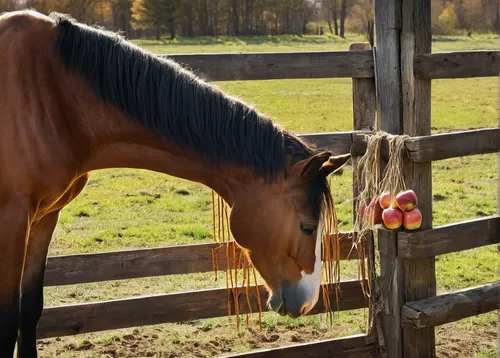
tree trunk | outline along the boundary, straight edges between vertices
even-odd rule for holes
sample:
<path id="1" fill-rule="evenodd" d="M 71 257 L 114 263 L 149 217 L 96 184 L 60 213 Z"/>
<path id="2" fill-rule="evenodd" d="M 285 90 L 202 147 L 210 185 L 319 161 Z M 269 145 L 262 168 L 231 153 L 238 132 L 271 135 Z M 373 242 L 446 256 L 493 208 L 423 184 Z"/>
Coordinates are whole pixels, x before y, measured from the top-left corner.
<path id="1" fill-rule="evenodd" d="M 186 19 L 185 28 L 185 34 L 190 37 L 194 35 L 193 24 L 193 7 L 191 3 L 189 6 L 184 6 L 184 11 Z"/>
<path id="2" fill-rule="evenodd" d="M 213 36 L 217 37 L 218 35 L 217 29 L 218 21 L 218 8 L 219 2 L 217 1 L 215 2 L 214 3 L 214 15 L 213 32 Z"/>
<path id="3" fill-rule="evenodd" d="M 500 1 L 497 0 L 496 5 L 496 10 L 495 25 L 495 29 L 498 35 L 499 34 L 500 36 Z M 499 322 L 499 326 L 500 328 L 500 324 Z"/>
<path id="4" fill-rule="evenodd" d="M 238 5 L 238 1 L 236 0 L 232 0 L 232 18 L 233 32 L 235 36 L 238 36 L 240 34 L 239 27 L 239 22 Z"/>
<path id="5" fill-rule="evenodd" d="M 278 35 L 279 33 L 280 9 L 278 4 L 278 0 L 275 0 L 274 3 L 274 13 L 275 19 L 274 17 L 275 22 L 274 35 Z"/>
<path id="6" fill-rule="evenodd" d="M 346 4 L 347 0 L 341 0 L 340 19 L 340 37 L 345 38 L 345 26 L 346 8 Z"/>
<path id="7" fill-rule="evenodd" d="M 244 31 L 245 35 L 249 35 L 250 34 L 251 22 L 251 8 L 250 1 L 252 0 L 245 0 L 245 7 L 244 26 Z"/>
<path id="8" fill-rule="evenodd" d="M 339 35 L 338 26 L 338 7 L 337 0 L 333 0 L 332 3 L 332 18 L 334 26 L 335 34 L 336 35 L 338 36 Z"/>
<path id="9" fill-rule="evenodd" d="M 176 33 L 175 20 L 173 16 L 169 18 L 169 26 L 170 38 L 171 40 L 175 39 L 176 35 Z"/>
<path id="10" fill-rule="evenodd" d="M 175 39 L 176 35 L 176 21 L 175 14 L 176 16 L 175 9 L 176 11 L 175 7 L 176 6 L 171 3 L 170 4 L 167 8 L 168 14 L 167 21 L 171 40 Z"/>
<path id="11" fill-rule="evenodd" d="M 161 31 L 160 26 L 156 26 L 156 40 L 159 41 L 160 39 Z"/>
<path id="12" fill-rule="evenodd" d="M 207 35 L 208 31 L 208 6 L 207 1 L 209 0 L 201 0 L 201 4 L 200 21 L 200 33 L 203 35 Z"/>
<path id="13" fill-rule="evenodd" d="M 302 24 L 301 35 L 303 35 L 307 33 L 307 25 L 309 21 L 306 11 L 308 10 L 304 8 L 303 10 L 302 17 Z"/>
<path id="14" fill-rule="evenodd" d="M 247 10 L 249 18 L 248 25 L 249 26 L 248 31 L 249 34 L 253 34 L 254 27 L 253 20 L 253 0 L 248 0 L 248 10 Z"/>
<path id="15" fill-rule="evenodd" d="M 113 25 L 115 29 L 119 29 L 125 32 L 125 38 L 130 38 L 132 34 L 131 33 L 130 14 L 131 8 L 131 4 L 130 0 L 120 0 L 112 6 L 112 11 Z"/>
<path id="16" fill-rule="evenodd" d="M 328 24 L 330 32 L 331 33 L 333 34 L 332 24 L 329 18 L 328 20 Z"/>

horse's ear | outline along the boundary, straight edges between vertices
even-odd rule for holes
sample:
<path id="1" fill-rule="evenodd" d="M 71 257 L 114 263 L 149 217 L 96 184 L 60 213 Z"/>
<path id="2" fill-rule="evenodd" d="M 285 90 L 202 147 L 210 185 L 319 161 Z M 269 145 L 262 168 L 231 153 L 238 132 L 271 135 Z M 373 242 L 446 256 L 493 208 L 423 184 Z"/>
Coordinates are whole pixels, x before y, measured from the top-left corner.
<path id="1" fill-rule="evenodd" d="M 330 156 L 327 161 L 324 162 L 319 170 L 318 176 L 319 175 L 326 177 L 331 174 L 335 172 L 344 166 L 351 157 L 351 154 L 344 154 L 342 155 L 334 156 Z"/>
<path id="2" fill-rule="evenodd" d="M 305 178 L 311 179 L 317 176 L 319 171 L 326 161 L 327 162 L 332 153 L 329 152 L 321 152 L 307 159 L 305 159 L 295 164 L 292 170 L 294 174 L 300 177 Z"/>

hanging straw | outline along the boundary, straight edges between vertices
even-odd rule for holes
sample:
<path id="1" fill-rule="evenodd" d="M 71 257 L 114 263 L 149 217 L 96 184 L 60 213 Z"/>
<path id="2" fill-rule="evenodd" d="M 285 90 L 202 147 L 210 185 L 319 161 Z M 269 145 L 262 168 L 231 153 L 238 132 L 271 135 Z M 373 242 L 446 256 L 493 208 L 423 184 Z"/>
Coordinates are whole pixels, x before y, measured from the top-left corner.
<path id="1" fill-rule="evenodd" d="M 232 315 L 232 309 L 234 303 L 234 315 L 236 316 L 237 330 L 240 330 L 240 313 L 239 298 L 242 293 L 246 293 L 246 302 L 249 314 L 253 313 L 250 300 L 252 277 L 249 269 L 253 269 L 253 275 L 254 287 L 258 301 L 259 314 L 258 319 L 259 325 L 259 329 L 262 329 L 262 309 L 260 299 L 260 294 L 255 270 L 247 258 L 242 251 L 238 249 L 230 231 L 229 220 L 229 214 L 230 209 L 226 202 L 212 190 L 212 207 L 213 233 L 214 241 L 220 245 L 212 249 L 212 262 L 216 280 L 219 269 L 218 252 L 223 248 L 225 253 L 226 263 L 225 271 L 226 277 L 226 287 L 228 291 L 227 301 L 228 305 L 228 318 L 230 319 Z M 242 274 L 243 276 L 243 282 L 239 283 L 237 278 Z M 249 320 L 248 313 L 245 321 L 248 326 Z"/>
<path id="2" fill-rule="evenodd" d="M 404 180 L 403 167 L 405 151 L 405 141 L 410 137 L 406 135 L 400 135 L 396 136 L 383 132 L 378 132 L 373 135 L 366 135 L 367 149 L 365 153 L 358 162 L 356 177 L 361 189 L 358 199 L 357 206 L 357 215 L 354 226 L 354 230 L 357 234 L 357 239 L 356 243 L 363 239 L 370 230 L 374 229 L 374 224 L 375 206 L 381 194 L 385 192 L 391 192 L 391 202 L 399 192 L 406 189 L 406 185 Z M 381 176 L 381 157 L 380 153 L 382 144 L 386 139 L 389 143 L 389 160 Z"/>

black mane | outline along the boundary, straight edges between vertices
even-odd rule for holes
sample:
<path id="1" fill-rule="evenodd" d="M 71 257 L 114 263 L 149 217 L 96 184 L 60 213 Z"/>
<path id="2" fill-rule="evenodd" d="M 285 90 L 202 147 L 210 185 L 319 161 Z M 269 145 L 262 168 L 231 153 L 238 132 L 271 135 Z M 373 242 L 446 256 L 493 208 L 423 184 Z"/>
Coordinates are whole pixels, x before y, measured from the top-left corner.
<path id="1" fill-rule="evenodd" d="M 291 155 L 294 162 L 309 158 L 315 151 L 294 135 L 282 129 L 244 103 L 223 93 L 214 87 L 202 81 L 173 61 L 154 56 L 113 33 L 78 23 L 69 17 L 58 13 L 53 13 L 49 15 L 57 23 L 59 32 L 56 49 L 64 66 L 87 80 L 98 98 L 115 106 L 158 136 L 200 156 L 214 164 L 233 163 L 253 168 L 259 174 L 271 180 L 284 171 L 286 154 Z M 325 180 L 312 185 L 310 195 L 315 213 L 320 214 L 324 191 L 329 190 Z"/>

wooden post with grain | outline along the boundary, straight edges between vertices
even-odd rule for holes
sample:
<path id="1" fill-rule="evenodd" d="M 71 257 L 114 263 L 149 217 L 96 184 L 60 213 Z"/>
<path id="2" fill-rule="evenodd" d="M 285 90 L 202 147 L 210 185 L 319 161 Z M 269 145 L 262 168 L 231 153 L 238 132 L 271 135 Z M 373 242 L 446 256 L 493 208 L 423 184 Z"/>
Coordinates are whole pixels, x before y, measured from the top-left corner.
<path id="1" fill-rule="evenodd" d="M 378 99 L 379 103 L 380 129 L 393 134 L 405 134 L 413 137 L 430 135 L 431 123 L 431 88 L 430 79 L 415 78 L 414 64 L 415 56 L 429 54 L 431 50 L 431 16 L 430 0 L 378 0 L 374 2 L 376 7 L 377 49 Z M 433 327 L 417 329 L 401 325 L 401 308 L 404 302 L 415 301 L 434 296 L 436 292 L 435 261 L 434 256 L 421 259 L 408 258 L 398 255 L 397 232 L 380 229 L 378 233 L 381 271 L 380 281 L 381 289 L 380 295 L 381 311 L 380 318 L 384 340 L 382 350 L 389 357 L 435 357 L 435 340 Z M 423 216 L 421 230 L 432 228 L 432 179 L 430 162 L 416 163 L 410 160 L 405 160 L 404 169 L 404 177 L 407 188 L 414 189 L 419 199 L 419 207 Z"/>
<path id="2" fill-rule="evenodd" d="M 393 134 L 402 134 L 403 130 L 402 123 L 402 109 L 400 45 L 401 13 L 401 0 L 375 0 L 376 55 L 375 72 L 377 76 L 377 98 L 379 125 L 380 130 Z M 397 254 L 397 230 L 391 231 L 383 229 L 378 229 L 378 247 L 380 258 L 380 275 L 379 292 L 376 293 L 380 311 L 376 321 L 382 332 L 379 332 L 379 344 L 382 355 L 391 358 L 402 357 L 402 336 L 400 312 L 403 301 L 401 264 Z"/>
<path id="3" fill-rule="evenodd" d="M 403 133 L 412 136 L 423 136 L 431 134 L 431 79 L 416 79 L 414 73 L 414 62 L 415 56 L 431 53 L 432 32 L 431 27 L 431 7 L 430 0 L 402 0 L 401 62 L 403 102 Z M 437 295 L 436 294 L 435 256 L 423 259 L 404 259 L 404 298 L 405 302 L 420 300 Z M 408 160 L 404 166 L 404 174 L 407 187 L 415 191 L 419 200 L 419 207 L 423 217 L 421 231 L 432 228 L 432 162 L 415 163 Z M 435 357 L 435 340 L 434 327 L 428 327 L 417 329 L 404 327 L 403 332 L 403 357 Z"/>
<path id="4" fill-rule="evenodd" d="M 376 101 L 375 78 L 352 78 L 352 85 L 353 115 L 353 128 L 355 131 L 362 130 L 371 131 L 375 129 L 376 123 Z M 364 245 L 364 251 L 367 262 L 368 283 L 372 290 L 374 287 L 375 260 L 373 235 L 371 233 L 365 238 Z M 353 224 L 356 220 L 357 214 L 357 207 L 358 203 L 357 198 L 360 193 L 360 188 L 356 176 L 358 158 L 354 154 L 352 158 L 353 178 Z M 368 50 L 372 49 L 369 43 L 354 43 L 350 45 L 349 51 Z M 370 301 L 369 306 L 369 318 L 372 318 L 373 308 Z M 369 327 L 372 329 L 369 333 L 376 335 L 375 327 Z"/>

